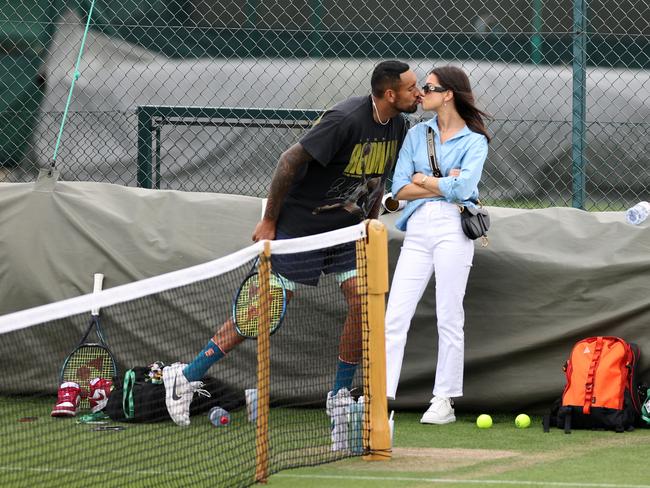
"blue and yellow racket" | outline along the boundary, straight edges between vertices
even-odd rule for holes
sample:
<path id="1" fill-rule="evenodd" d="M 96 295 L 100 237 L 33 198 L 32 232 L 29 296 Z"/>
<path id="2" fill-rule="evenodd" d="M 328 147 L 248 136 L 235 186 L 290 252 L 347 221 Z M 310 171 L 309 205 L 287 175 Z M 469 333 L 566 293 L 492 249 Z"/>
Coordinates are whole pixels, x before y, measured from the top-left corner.
<path id="1" fill-rule="evenodd" d="M 256 260 L 247 276 L 243 281 L 234 297 L 232 308 L 232 317 L 237 333 L 246 338 L 258 338 L 262 317 L 259 274 L 258 269 L 258 260 Z M 287 293 L 284 279 L 276 273 L 271 272 L 270 287 L 270 334 L 276 332 L 282 323 L 285 316 L 287 303 Z"/>

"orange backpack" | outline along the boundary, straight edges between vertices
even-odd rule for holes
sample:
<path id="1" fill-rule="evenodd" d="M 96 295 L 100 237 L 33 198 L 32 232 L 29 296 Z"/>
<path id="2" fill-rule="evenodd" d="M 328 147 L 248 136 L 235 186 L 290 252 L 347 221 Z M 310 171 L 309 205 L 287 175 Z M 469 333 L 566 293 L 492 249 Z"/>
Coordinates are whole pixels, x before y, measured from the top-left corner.
<path id="1" fill-rule="evenodd" d="M 556 416 L 551 422 L 564 429 L 568 433 L 573 428 L 608 429 L 620 432 L 633 429 L 639 420 L 641 404 L 636 385 L 636 373 L 639 357 L 638 345 L 629 343 L 618 337 L 599 336 L 586 338 L 577 342 L 574 346 L 564 368 L 567 381 Z"/>

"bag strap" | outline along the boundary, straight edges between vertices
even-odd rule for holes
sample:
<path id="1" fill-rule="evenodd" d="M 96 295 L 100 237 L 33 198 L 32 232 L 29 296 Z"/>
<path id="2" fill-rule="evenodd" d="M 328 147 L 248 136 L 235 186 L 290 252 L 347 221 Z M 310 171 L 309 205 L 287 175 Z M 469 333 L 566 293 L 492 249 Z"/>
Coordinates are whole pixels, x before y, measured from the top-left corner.
<path id="1" fill-rule="evenodd" d="M 590 414 L 590 411 L 593 394 L 594 380 L 595 373 L 599 363 L 604 343 L 603 337 L 598 336 L 595 344 L 595 348 L 589 368 L 585 386 L 585 397 L 582 411 L 586 415 Z"/>
<path id="2" fill-rule="evenodd" d="M 127 419 L 133 419 L 135 414 L 134 409 L 133 391 L 133 387 L 135 383 L 135 377 L 136 375 L 134 370 L 130 368 L 125 374 L 123 385 L 123 400 L 122 405 L 124 414 Z"/>
<path id="3" fill-rule="evenodd" d="M 441 178 L 442 176 L 437 160 L 434 141 L 433 136 L 433 131 L 431 127 L 427 127 L 427 145 L 428 151 L 429 163 L 434 177 Z"/>
<path id="4" fill-rule="evenodd" d="M 427 127 L 427 145 L 429 161 L 429 164 L 433 174 L 433 176 L 440 178 L 443 177 L 437 161 L 435 146 L 433 135 L 433 130 L 431 127 Z M 479 199 L 475 200 L 468 200 L 481 208 L 483 206 Z M 462 213 L 464 206 L 459 204 L 459 211 Z"/>

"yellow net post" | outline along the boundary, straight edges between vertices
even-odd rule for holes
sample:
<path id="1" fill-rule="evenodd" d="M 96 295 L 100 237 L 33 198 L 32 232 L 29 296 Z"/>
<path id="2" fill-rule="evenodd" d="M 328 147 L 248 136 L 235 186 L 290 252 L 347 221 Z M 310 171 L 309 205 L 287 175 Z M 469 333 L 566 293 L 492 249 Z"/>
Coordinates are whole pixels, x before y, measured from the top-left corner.
<path id="1" fill-rule="evenodd" d="M 367 318 L 368 326 L 364 327 L 364 343 L 368 344 L 367 352 L 366 364 L 369 370 L 368 379 L 368 398 L 364 420 L 364 431 L 369 432 L 367 452 L 362 458 L 367 461 L 380 460 L 388 460 L 392 457 L 386 395 L 385 320 L 385 296 L 388 291 L 388 246 L 387 231 L 384 225 L 378 220 L 368 220 L 367 225 L 367 240 L 365 244 L 366 263 L 358 267 L 359 273 L 366 273 L 367 289 L 367 308 L 363 314 Z"/>
<path id="2" fill-rule="evenodd" d="M 271 320 L 270 305 L 271 300 L 270 289 L 270 242 L 265 240 L 264 249 L 260 256 L 259 274 L 260 294 L 260 310 L 261 314 L 257 342 L 258 367 L 257 372 L 258 403 L 256 431 L 256 468 L 255 481 L 266 484 L 268 476 L 268 427 L 270 411 L 269 405 L 270 389 L 270 324 Z"/>

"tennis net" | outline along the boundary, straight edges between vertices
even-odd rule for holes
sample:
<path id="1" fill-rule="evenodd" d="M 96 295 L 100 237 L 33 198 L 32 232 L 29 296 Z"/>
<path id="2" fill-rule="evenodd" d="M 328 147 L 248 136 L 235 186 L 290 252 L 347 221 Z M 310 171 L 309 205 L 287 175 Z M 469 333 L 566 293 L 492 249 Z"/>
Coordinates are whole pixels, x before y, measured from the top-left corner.
<path id="1" fill-rule="evenodd" d="M 0 317 L 0 367 L 0 399 L 4 442 L 0 448 L 0 484 L 8 486 L 89 486 L 93 484 L 148 486 L 247 486 L 285 468 L 320 464 L 355 455 L 385 459 L 391 455 L 386 414 L 383 336 L 383 306 L 387 283 L 386 233 L 380 222 L 372 221 L 321 235 L 256 244 L 214 261 L 121 286 L 110 287 L 110 270 L 94 270 L 105 274 L 105 290 Z M 198 354 L 216 342 L 223 349 L 239 344 L 202 374 L 200 381 L 192 384 L 189 425 L 178 426 L 170 419 L 164 397 L 183 393 L 162 380 L 175 362 L 196 365 L 195 358 L 212 356 L 217 349 Z M 89 326 L 92 309 L 97 309 L 104 340 L 115 360 L 117 371 L 113 376 L 104 356 L 87 356 L 62 372 L 62 365 Z M 259 272 L 259 304 L 247 288 L 243 318 L 233 309 L 247 276 Z M 281 326 L 269 337 L 268 326 L 282 314 L 273 305 L 274 289 L 280 287 L 288 299 Z M 248 341 L 232 331 L 253 316 L 262 333 Z M 247 405 L 246 390 L 256 390 L 258 402 Z M 101 343 L 93 328 L 86 342 Z M 226 410 L 209 419 L 216 406 Z M 317 287 L 303 284 L 319 278 Z M 74 406 L 78 395 L 81 401 L 78 409 Z M 324 265 L 328 273 L 318 276 Z"/>

